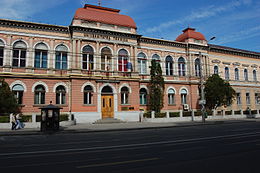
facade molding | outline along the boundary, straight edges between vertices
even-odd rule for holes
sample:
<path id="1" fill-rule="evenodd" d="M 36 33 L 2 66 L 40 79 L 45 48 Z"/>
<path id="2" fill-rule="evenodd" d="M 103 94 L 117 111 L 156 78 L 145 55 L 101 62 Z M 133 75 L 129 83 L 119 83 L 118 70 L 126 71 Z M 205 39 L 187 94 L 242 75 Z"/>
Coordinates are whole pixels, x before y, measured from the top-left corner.
<path id="1" fill-rule="evenodd" d="M 21 80 L 17 80 L 13 82 L 9 85 L 9 86 L 12 91 L 12 88 L 16 85 L 22 85 L 24 89 L 24 92 L 27 92 L 27 88 L 24 82 L 20 81 Z"/>
<path id="2" fill-rule="evenodd" d="M 45 82 L 39 81 L 35 83 L 32 85 L 32 93 L 34 93 L 35 89 L 35 87 L 39 85 L 43 85 L 45 88 L 46 93 L 49 92 L 48 86 Z"/>

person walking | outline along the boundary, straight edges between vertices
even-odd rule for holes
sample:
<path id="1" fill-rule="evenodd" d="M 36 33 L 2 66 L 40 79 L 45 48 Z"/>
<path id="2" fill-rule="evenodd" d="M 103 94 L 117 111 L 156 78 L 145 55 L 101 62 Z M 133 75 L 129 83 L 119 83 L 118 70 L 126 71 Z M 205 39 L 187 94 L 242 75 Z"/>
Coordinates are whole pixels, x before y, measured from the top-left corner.
<path id="1" fill-rule="evenodd" d="M 23 128 L 23 127 L 20 121 L 21 119 L 20 114 L 17 114 L 16 117 L 16 122 L 17 126 L 16 129 L 20 129 Z"/>
<path id="2" fill-rule="evenodd" d="M 11 130 L 15 130 L 17 125 L 16 122 L 16 117 L 13 113 L 11 116 L 11 121 L 12 125 Z"/>

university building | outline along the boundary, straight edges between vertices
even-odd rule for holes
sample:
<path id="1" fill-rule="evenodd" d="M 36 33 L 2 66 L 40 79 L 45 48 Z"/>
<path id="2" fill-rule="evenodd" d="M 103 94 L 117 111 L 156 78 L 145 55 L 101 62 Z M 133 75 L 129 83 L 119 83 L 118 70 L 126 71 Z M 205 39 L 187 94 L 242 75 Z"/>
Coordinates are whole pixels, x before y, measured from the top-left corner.
<path id="1" fill-rule="evenodd" d="M 248 107 L 256 110 L 260 110 L 260 53 L 256 52 L 209 44 L 204 35 L 191 28 L 186 29 L 177 37 L 175 41 L 149 38 L 138 34 L 136 25 L 132 17 L 120 14 L 120 10 L 85 4 L 83 8 L 77 9 L 70 26 L 60 26 L 12 20 L 0 19 L 0 77 L 3 77 L 15 94 L 24 114 L 40 113 L 39 107 L 52 103 L 63 108 L 61 112 L 73 114 L 78 122 L 91 122 L 110 117 L 126 121 L 139 121 L 139 112 L 147 110 L 149 92 L 148 88 L 151 60 L 154 59 L 161 64 L 165 81 L 164 107 L 162 112 L 173 112 L 185 109 L 190 110 L 200 109 L 198 102 L 200 93 L 198 87 L 202 78 L 216 73 L 229 82 L 236 91 L 236 102 L 224 109 L 231 110 L 244 110 Z"/>

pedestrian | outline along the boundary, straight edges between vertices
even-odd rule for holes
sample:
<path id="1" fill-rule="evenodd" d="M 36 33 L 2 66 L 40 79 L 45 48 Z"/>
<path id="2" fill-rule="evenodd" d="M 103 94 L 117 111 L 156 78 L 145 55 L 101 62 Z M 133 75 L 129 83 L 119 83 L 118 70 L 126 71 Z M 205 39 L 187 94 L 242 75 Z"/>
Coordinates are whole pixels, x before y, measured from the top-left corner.
<path id="1" fill-rule="evenodd" d="M 13 113 L 11 116 L 11 121 L 12 125 L 11 130 L 15 130 L 17 125 L 16 122 L 16 117 Z"/>
<path id="2" fill-rule="evenodd" d="M 23 128 L 22 124 L 20 120 L 21 120 L 21 118 L 20 114 L 17 114 L 16 117 L 16 129 L 20 129 Z"/>

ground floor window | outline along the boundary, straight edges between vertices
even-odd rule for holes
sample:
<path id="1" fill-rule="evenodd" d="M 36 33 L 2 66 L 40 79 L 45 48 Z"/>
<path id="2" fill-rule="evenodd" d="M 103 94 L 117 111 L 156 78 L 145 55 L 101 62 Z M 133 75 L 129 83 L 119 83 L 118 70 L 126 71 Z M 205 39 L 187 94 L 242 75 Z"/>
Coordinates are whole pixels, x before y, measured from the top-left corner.
<path id="1" fill-rule="evenodd" d="M 92 103 L 93 88 L 89 85 L 87 85 L 86 87 L 85 85 L 84 92 L 84 104 L 89 105 L 93 104 Z"/>
<path id="2" fill-rule="evenodd" d="M 18 84 L 16 86 L 15 84 L 13 88 L 12 89 L 12 90 L 14 94 L 18 104 L 22 104 L 23 102 L 23 97 L 24 87 L 22 85 Z"/>
<path id="3" fill-rule="evenodd" d="M 146 105 L 147 103 L 147 92 L 145 88 L 141 88 L 140 91 L 140 104 L 142 105 Z"/>

